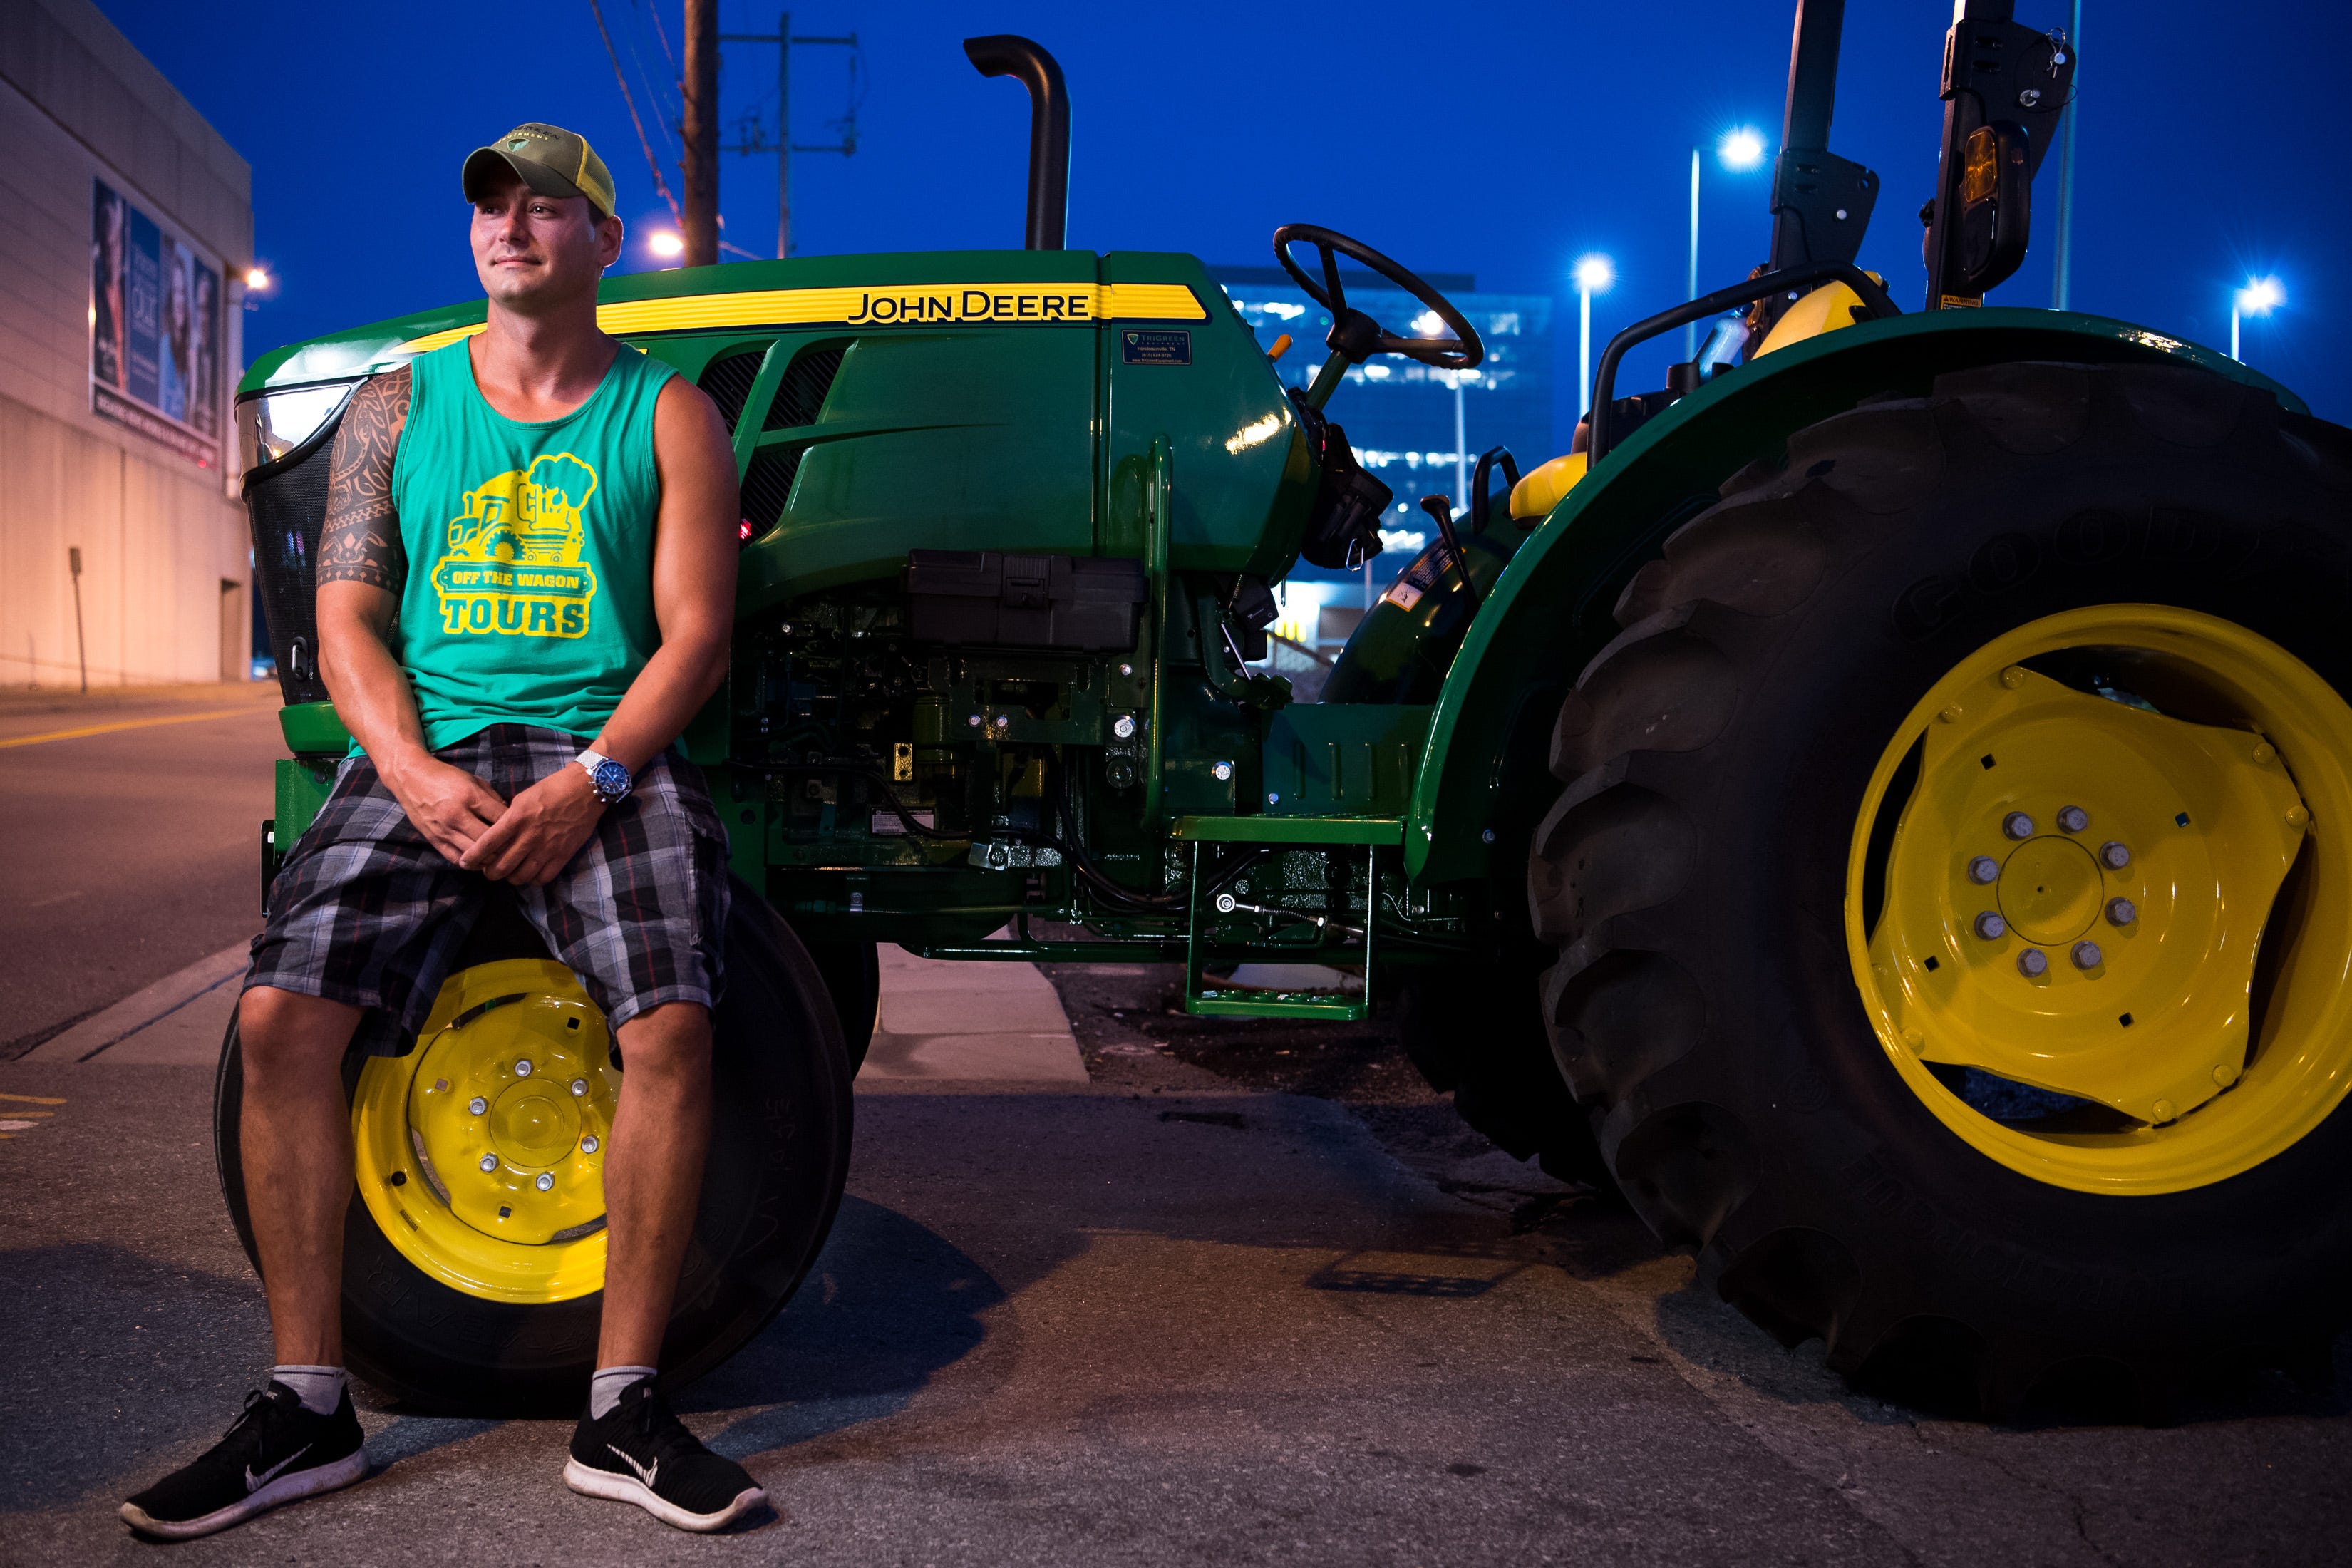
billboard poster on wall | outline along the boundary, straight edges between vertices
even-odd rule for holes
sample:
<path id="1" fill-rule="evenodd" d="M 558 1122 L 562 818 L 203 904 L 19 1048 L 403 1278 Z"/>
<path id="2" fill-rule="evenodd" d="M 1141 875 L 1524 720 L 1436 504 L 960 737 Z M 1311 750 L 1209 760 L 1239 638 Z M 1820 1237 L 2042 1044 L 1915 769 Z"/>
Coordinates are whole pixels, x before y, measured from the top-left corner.
<path id="1" fill-rule="evenodd" d="M 154 439 L 204 468 L 215 467 L 221 450 L 221 335 L 222 275 L 103 180 L 94 181 L 90 372 L 92 408 L 96 413 Z"/>

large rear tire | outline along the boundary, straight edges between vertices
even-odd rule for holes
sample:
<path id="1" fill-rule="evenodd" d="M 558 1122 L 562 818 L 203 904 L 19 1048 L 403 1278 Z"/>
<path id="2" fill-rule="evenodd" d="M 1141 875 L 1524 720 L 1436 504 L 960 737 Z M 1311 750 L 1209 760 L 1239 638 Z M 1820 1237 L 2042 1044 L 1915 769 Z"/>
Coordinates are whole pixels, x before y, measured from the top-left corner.
<path id="1" fill-rule="evenodd" d="M 590 1217 L 522 1247 L 498 1234 L 505 1222 L 528 1223 L 537 1176 L 530 1168 L 482 1177 L 455 1158 L 428 1159 L 444 1111 L 418 1069 L 429 1062 L 442 1082 L 482 1071 L 522 1094 L 551 1079 L 550 1063 L 582 1041 L 603 1056 L 602 1017 L 516 917 L 490 914 L 475 935 L 422 1043 L 404 1058 L 348 1057 L 343 1077 L 354 1101 L 358 1179 L 345 1223 L 343 1316 L 347 1360 L 360 1376 L 421 1410 L 481 1415 L 571 1414 L 593 1367 L 602 1298 L 601 1165 L 577 1147 L 608 1126 L 610 1089 L 585 1055 L 553 1070 L 555 1115 L 582 1117 L 562 1156 L 548 1153 L 546 1203 L 558 1205 L 547 1224 Z M 712 1127 L 698 1211 L 662 1353 L 666 1383 L 681 1385 L 711 1370 L 749 1340 L 785 1304 L 823 1246 L 843 1192 L 851 1142 L 850 1074 L 835 1011 L 815 965 L 780 916 L 739 880 L 727 935 L 727 987 L 714 1012 Z M 257 1268 L 239 1154 L 241 1053 L 232 1020 L 215 1082 L 215 1152 L 225 1194 L 240 1240 Z M 488 1219 L 470 1186 L 516 1175 L 519 1194 Z M 548 1119 L 543 1104 L 509 1114 L 509 1144 Z M 516 1082 L 507 1058 L 536 1054 L 535 1071 Z M 485 1042 L 465 1060 L 466 1031 L 506 1030 Z"/>
<path id="2" fill-rule="evenodd" d="M 1469 1126 L 1518 1161 L 1535 1159 L 1546 1174 L 1613 1194 L 1615 1183 L 1597 1147 L 1592 1113 L 1578 1106 L 1553 1063 L 1533 982 L 1538 971 L 1529 964 L 1460 964 L 1409 973 L 1397 985 L 1396 1014 L 1402 1048 L 1433 1089 L 1453 1094 L 1455 1110 Z"/>
<path id="3" fill-rule="evenodd" d="M 1562 709 L 1550 760 L 1567 787 L 1534 838 L 1528 896 L 1538 935 L 1559 951 L 1542 990 L 1554 1051 L 1629 1199 L 1662 1237 L 1696 1249 L 1704 1280 L 1790 1344 L 1819 1335 L 1839 1371 L 1934 1379 L 2002 1414 L 2060 1368 L 2118 1368 L 2161 1413 L 2185 1373 L 2237 1362 L 2323 1364 L 2352 1286 L 2352 1028 L 2330 994 L 2352 949 L 2351 710 L 2352 432 L 2283 412 L 2266 393 L 2192 368 L 2008 364 L 1943 377 L 1927 399 L 1881 398 L 1793 436 L 1785 461 L 1744 471 L 1631 583 L 1617 609 L 1623 634 L 1593 659 Z M 2129 788 L 2085 762 L 2095 727 L 2216 741 L 2242 773 L 2277 858 L 2263 876 L 2230 869 L 2214 820 L 2165 805 L 2130 826 Z M 2176 878 L 2118 910 L 2087 844 L 2070 845 L 2075 799 L 2093 802 L 2087 840 L 2131 838 L 2142 856 L 2210 851 L 2211 876 Z M 2087 867 L 2080 933 L 2050 879 L 2011 889 L 2002 858 L 2032 847 L 2051 865 Z M 2175 1011 L 2250 998 L 2185 1045 L 2116 998 L 2162 993 Z M 2200 1050 L 2186 1099 L 2137 1082 L 2118 1047 Z M 2024 840 L 1972 795 L 2038 747 L 2049 778 L 2017 777 Z M 2029 697 L 2072 709 L 2091 726 L 2034 731 L 2000 714 Z M 2145 939 L 2224 926 L 2230 963 L 2204 962 Z M 2158 764 L 2194 749 L 2168 740 L 2142 757 L 2153 789 L 2191 789 Z M 2010 919 L 1976 926 L 1998 894 Z"/>

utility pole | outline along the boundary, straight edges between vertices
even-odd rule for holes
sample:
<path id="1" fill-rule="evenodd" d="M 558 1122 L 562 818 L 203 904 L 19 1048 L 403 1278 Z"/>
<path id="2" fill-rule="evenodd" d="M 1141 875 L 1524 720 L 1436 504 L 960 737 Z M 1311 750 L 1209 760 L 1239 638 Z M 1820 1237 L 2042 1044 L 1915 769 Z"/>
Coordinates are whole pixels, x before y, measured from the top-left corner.
<path id="1" fill-rule="evenodd" d="M 856 146 L 856 104 L 841 121 L 842 141 L 830 144 L 795 145 L 790 142 L 790 58 L 793 46 L 842 46 L 853 50 L 851 71 L 856 71 L 856 33 L 842 36 L 800 36 L 791 32 L 791 12 L 781 12 L 776 34 L 721 34 L 721 42 L 773 44 L 778 47 L 778 132 L 772 144 L 756 119 L 747 116 L 739 132 L 740 141 L 719 150 L 743 154 L 775 153 L 778 158 L 778 191 L 779 215 L 776 256 L 781 259 L 792 254 L 791 154 L 795 152 L 854 155 Z"/>
<path id="2" fill-rule="evenodd" d="M 717 0 L 684 0 L 684 79 L 682 85 L 683 197 L 681 221 L 685 267 L 714 266 L 719 258 L 718 123 L 719 60 Z"/>

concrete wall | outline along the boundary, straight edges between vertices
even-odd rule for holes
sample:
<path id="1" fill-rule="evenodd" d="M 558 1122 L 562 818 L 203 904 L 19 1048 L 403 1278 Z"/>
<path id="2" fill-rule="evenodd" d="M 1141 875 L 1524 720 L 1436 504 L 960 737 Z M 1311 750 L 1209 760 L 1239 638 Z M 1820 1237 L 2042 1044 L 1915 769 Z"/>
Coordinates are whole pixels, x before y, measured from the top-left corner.
<path id="1" fill-rule="evenodd" d="M 233 279 L 251 258 L 250 169 L 87 0 L 0 0 L 0 685 L 68 685 L 79 679 L 70 550 L 79 548 L 82 640 L 92 686 L 217 679 L 242 660 L 224 657 L 223 614 L 249 615 L 249 548 L 243 509 L 234 498 L 234 441 L 226 417 L 241 358 L 239 292 L 226 291 L 217 404 L 224 416 L 217 455 L 205 467 L 91 412 L 89 365 L 92 183 L 101 177 Z"/>

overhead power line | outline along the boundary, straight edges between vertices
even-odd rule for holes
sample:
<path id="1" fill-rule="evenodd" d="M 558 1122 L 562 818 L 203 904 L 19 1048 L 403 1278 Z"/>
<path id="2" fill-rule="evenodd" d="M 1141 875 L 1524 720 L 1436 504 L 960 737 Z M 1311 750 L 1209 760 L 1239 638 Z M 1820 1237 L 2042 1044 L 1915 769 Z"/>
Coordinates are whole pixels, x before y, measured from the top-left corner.
<path id="1" fill-rule="evenodd" d="M 683 224 L 678 203 L 667 185 L 648 139 L 624 70 L 603 16 L 599 0 L 589 0 L 590 8 L 614 68 L 616 79 L 657 190 L 672 213 L 674 221 Z"/>
<path id="2" fill-rule="evenodd" d="M 643 25 L 637 18 L 637 0 L 632 0 L 633 16 L 628 31 L 632 60 L 636 67 L 638 84 L 646 93 L 649 110 L 665 135 L 665 152 L 675 161 L 680 154 L 672 132 L 683 115 L 682 103 L 676 102 L 678 86 L 677 72 L 673 59 L 668 80 L 670 90 L 666 96 L 655 75 L 648 68 L 639 42 Z M 656 33 L 667 56 L 667 40 L 660 28 L 658 6 L 643 7 L 653 11 Z"/>

